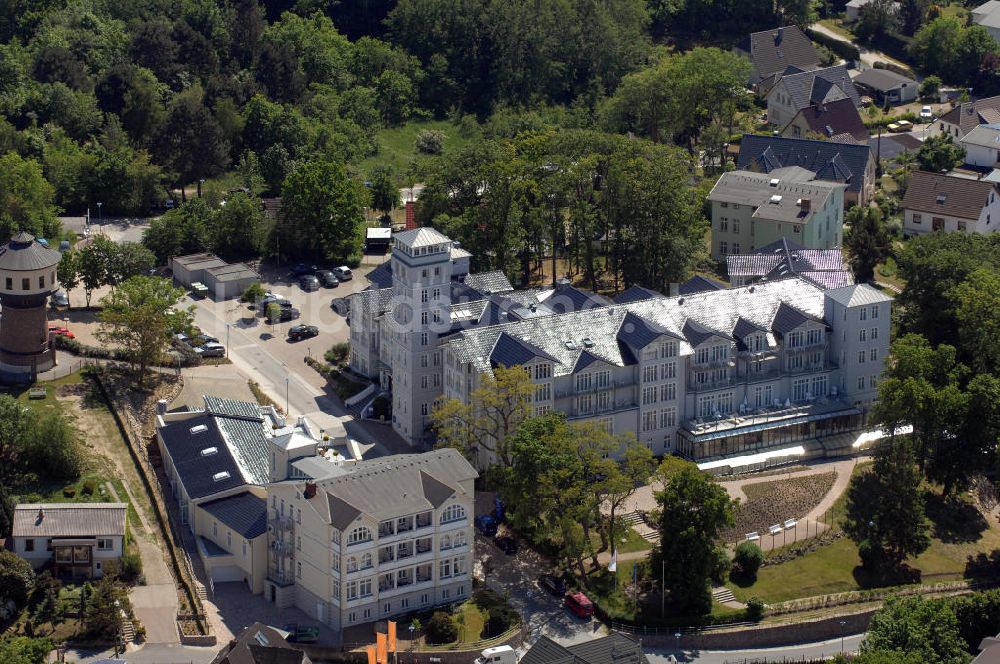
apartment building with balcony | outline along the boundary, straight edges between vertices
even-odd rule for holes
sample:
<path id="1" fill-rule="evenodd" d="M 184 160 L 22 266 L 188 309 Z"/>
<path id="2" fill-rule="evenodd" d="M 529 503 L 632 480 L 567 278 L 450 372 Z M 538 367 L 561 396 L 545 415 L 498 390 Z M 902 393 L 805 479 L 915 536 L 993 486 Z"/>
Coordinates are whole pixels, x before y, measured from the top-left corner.
<path id="1" fill-rule="evenodd" d="M 377 288 L 354 296 L 352 326 L 370 329 L 400 319 L 412 321 L 409 328 L 384 328 L 374 351 L 387 357 L 379 369 L 382 388 L 393 393 L 394 419 L 402 412 L 419 412 L 420 418 L 396 422 L 396 429 L 414 443 L 426 440 L 430 411 L 437 400 L 452 398 L 468 402 L 485 377 L 499 367 L 523 366 L 533 381 L 532 413 L 560 411 L 571 421 L 590 421 L 614 433 L 632 432 L 657 455 L 678 451 L 696 460 L 718 459 L 803 441 L 822 454 L 830 440 L 862 428 L 888 353 L 891 299 L 867 284 L 838 287 L 790 271 L 737 289 L 714 288 L 672 297 L 634 287 L 614 301 L 562 284 L 552 288 L 502 291 L 450 300 L 447 323 L 413 323 L 413 300 Z M 385 338 L 399 334 L 404 343 L 386 349 Z M 379 306 L 369 309 L 359 305 L 379 299 Z M 397 284 L 396 293 L 407 293 L 411 287 Z M 485 456 L 475 462 L 482 467 L 492 462 Z M 405 273 L 393 270 L 393 279 L 405 279 Z M 850 341 L 864 330 L 865 341 Z M 400 383 L 419 387 L 398 389 Z"/>
<path id="2" fill-rule="evenodd" d="M 444 449 L 422 454 L 402 455 L 347 464 L 301 461 L 293 464 L 310 477 L 272 483 L 267 487 L 268 553 L 265 598 L 281 607 L 295 606 L 337 632 L 349 626 L 376 621 L 467 598 L 472 592 L 474 481 L 479 474 L 457 450 Z"/>

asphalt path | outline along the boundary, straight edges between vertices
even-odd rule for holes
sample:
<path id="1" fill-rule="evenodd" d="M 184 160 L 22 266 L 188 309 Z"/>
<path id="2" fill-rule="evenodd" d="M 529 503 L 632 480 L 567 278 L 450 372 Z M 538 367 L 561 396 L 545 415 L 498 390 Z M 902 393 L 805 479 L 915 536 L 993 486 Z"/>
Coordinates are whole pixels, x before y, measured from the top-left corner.
<path id="1" fill-rule="evenodd" d="M 778 648 L 762 649 L 748 649 L 728 651 L 679 651 L 667 649 L 644 650 L 651 664 L 666 664 L 670 662 L 697 662 L 701 664 L 753 664 L 787 662 L 797 662 L 830 659 L 842 653 L 846 654 L 855 653 L 864 639 L 865 634 L 861 634 L 815 643 L 808 643 Z"/>

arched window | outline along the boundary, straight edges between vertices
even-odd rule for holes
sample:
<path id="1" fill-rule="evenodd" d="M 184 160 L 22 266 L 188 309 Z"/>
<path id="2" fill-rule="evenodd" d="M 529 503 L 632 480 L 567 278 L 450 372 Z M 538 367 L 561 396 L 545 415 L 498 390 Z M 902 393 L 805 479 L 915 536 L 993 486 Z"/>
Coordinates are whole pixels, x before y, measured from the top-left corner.
<path id="1" fill-rule="evenodd" d="M 458 532 L 455 536 L 454 543 L 454 547 L 458 548 L 466 545 L 466 534 L 463 532 Z"/>
<path id="2" fill-rule="evenodd" d="M 464 519 L 466 514 L 463 506 L 455 504 L 448 507 L 443 511 L 440 521 L 442 524 L 457 521 Z"/>
<path id="3" fill-rule="evenodd" d="M 347 559 L 347 572 L 353 572 L 357 571 L 358 567 L 357 558 L 352 556 Z"/>
<path id="4" fill-rule="evenodd" d="M 352 530 L 349 536 L 348 545 L 372 541 L 372 532 L 368 527 L 362 526 Z"/>
<path id="5" fill-rule="evenodd" d="M 361 564 L 361 569 L 370 569 L 373 565 L 373 557 L 371 553 L 366 553 L 362 555 Z"/>
<path id="6" fill-rule="evenodd" d="M 440 542 L 440 550 L 446 550 L 451 548 L 452 544 L 451 539 L 449 535 L 442 535 Z"/>

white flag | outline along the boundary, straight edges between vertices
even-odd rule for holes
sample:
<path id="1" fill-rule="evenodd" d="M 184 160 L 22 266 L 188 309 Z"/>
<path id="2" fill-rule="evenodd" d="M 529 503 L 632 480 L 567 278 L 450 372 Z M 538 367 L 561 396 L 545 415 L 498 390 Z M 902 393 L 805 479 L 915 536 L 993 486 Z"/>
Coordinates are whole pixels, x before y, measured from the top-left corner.
<path id="1" fill-rule="evenodd" d="M 617 568 L 617 550 L 613 548 L 613 551 L 610 562 L 607 569 L 611 572 L 616 572 Z"/>

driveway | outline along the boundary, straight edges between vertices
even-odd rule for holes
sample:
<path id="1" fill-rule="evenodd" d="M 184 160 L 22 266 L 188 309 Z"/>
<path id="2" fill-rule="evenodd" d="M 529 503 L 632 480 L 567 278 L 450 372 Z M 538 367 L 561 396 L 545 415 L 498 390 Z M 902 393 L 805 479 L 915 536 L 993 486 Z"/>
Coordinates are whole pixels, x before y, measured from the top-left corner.
<path id="1" fill-rule="evenodd" d="M 485 584 L 502 596 L 508 594 L 510 603 L 521 615 L 529 630 L 526 646 L 533 643 L 543 635 L 565 645 L 588 641 L 607 634 L 607 629 L 598 620 L 577 618 L 564 607 L 561 599 L 539 589 L 536 580 L 540 574 L 551 571 L 553 567 L 549 561 L 522 543 L 517 553 L 510 557 L 494 545 L 492 539 L 486 538 L 477 533 L 475 543 L 477 560 L 482 560 L 484 556 L 489 556 L 489 570 L 486 574 Z"/>

